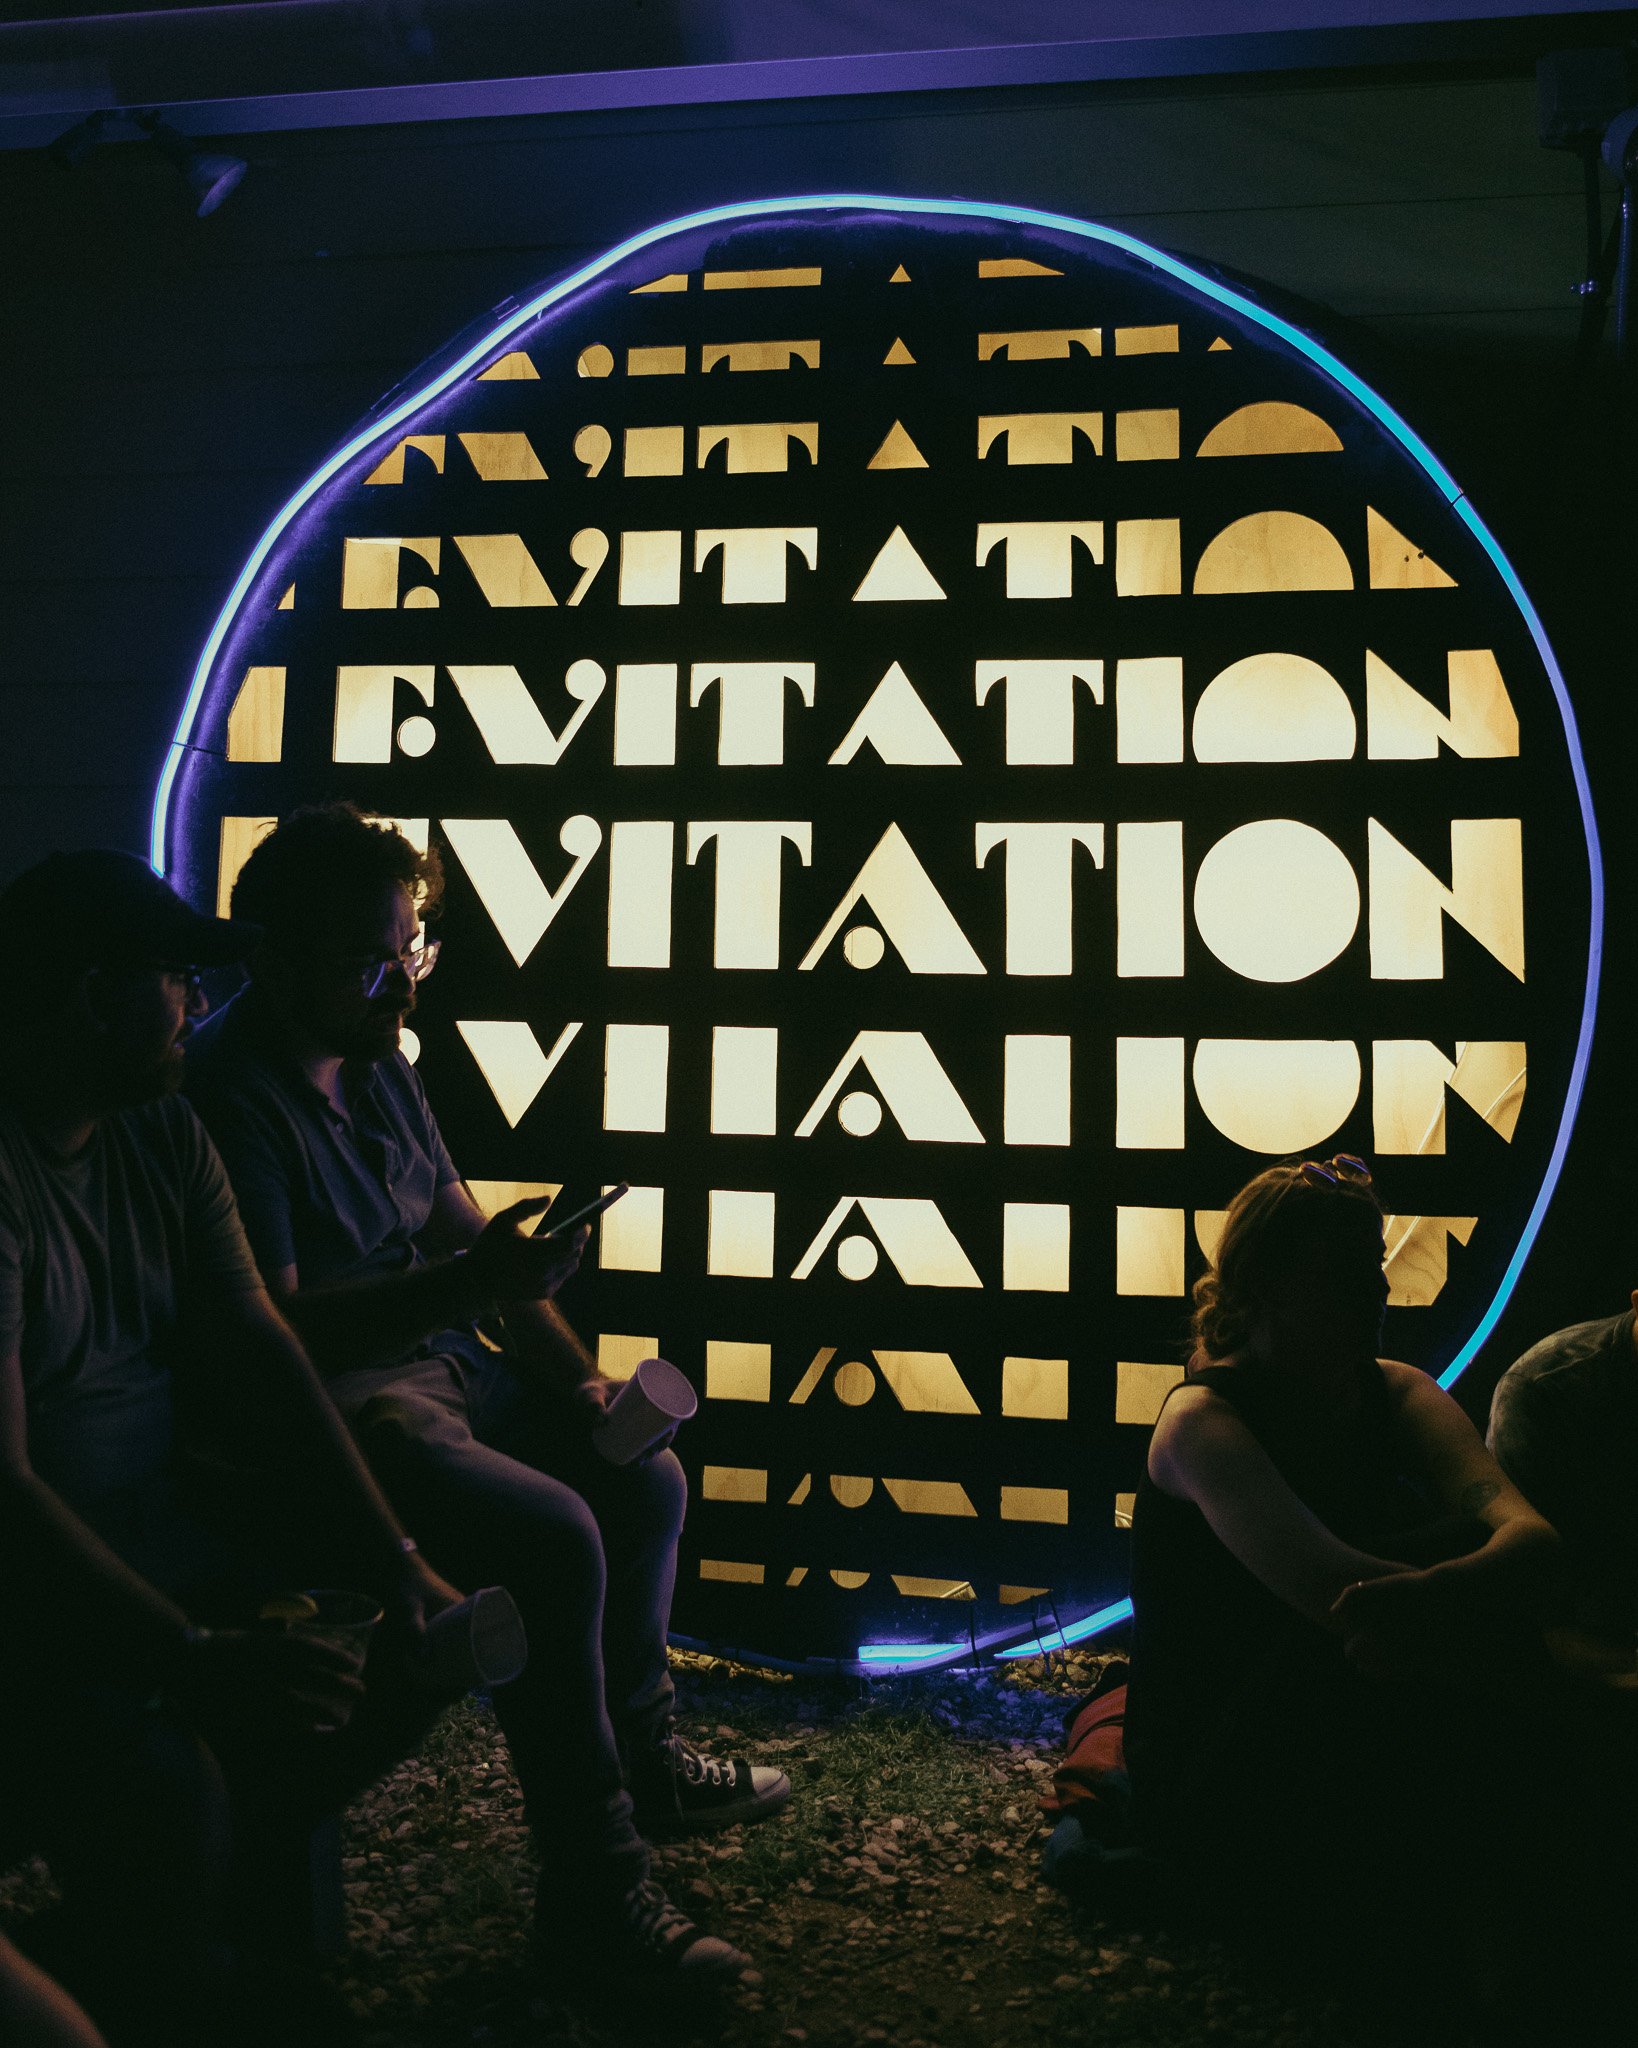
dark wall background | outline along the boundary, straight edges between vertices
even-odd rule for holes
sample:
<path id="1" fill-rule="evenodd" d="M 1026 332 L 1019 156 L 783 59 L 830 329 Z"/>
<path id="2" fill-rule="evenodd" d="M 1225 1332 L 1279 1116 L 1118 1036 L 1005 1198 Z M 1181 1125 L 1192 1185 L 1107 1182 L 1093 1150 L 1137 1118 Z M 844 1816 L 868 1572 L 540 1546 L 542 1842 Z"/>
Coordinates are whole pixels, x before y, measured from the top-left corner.
<path id="1" fill-rule="evenodd" d="M 188 673 L 235 572 L 282 498 L 389 388 L 472 319 L 633 230 L 714 201 L 824 189 L 969 196 L 1031 204 L 1101 220 L 1299 297 L 1336 347 L 1400 404 L 1470 491 L 1543 609 L 1577 702 L 1610 862 L 1609 965 L 1591 1083 L 1563 1185 L 1513 1305 L 1464 1386 L 1478 1407 L 1500 1367 L 1546 1329 L 1618 1308 L 1638 1276 L 1630 1191 L 1637 1127 L 1626 1070 L 1635 1006 L 1629 928 L 1634 876 L 1624 819 L 1631 774 L 1633 533 L 1621 503 L 1624 468 L 1614 368 L 1576 374 L 1574 284 L 1583 271 L 1580 165 L 1537 146 L 1533 77 L 1503 68 L 1235 79 L 279 133 L 229 141 L 251 172 L 217 216 L 194 220 L 172 170 L 145 145 L 106 146 L 69 174 L 38 150 L 0 155 L 0 498 L 0 877 L 55 847 L 104 842 L 144 849 L 151 794 Z"/>

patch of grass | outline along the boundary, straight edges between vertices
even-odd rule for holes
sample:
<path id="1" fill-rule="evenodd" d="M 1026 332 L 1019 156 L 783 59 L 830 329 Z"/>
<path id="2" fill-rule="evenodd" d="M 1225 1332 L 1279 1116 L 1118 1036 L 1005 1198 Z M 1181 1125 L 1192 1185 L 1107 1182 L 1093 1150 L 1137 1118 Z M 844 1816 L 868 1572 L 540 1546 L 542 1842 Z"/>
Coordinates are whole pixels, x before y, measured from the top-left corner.
<path id="1" fill-rule="evenodd" d="M 686 1910 L 754 1955 L 766 1982 L 692 2034 L 674 2011 L 647 2031 L 532 2009 L 526 1972 L 535 1866 L 504 1744 L 487 1705 L 468 1701 L 441 1720 L 420 1751 L 347 1811 L 343 1847 L 351 1943 L 327 1973 L 363 2023 L 368 2048 L 653 2048 L 654 2042 L 709 2041 L 717 2048 L 983 2048 L 1037 2041 L 1073 2048 L 1407 2048 L 1286 1973 L 1264 1982 L 1222 1947 L 1068 1904 L 1039 1884 L 1040 1792 L 1058 1752 L 1065 1706 L 1092 1684 L 1103 1658 L 1077 1657 L 1026 1670 L 933 1673 L 873 1682 L 768 1676 L 707 1659 L 676 1657 L 683 1730 L 705 1749 L 778 1764 L 792 1776 L 795 1796 L 784 1814 L 760 1826 L 672 1844 L 657 1855 L 658 1875 Z M 39 1867 L 1 1903 L 25 1915 L 44 1884 Z"/>

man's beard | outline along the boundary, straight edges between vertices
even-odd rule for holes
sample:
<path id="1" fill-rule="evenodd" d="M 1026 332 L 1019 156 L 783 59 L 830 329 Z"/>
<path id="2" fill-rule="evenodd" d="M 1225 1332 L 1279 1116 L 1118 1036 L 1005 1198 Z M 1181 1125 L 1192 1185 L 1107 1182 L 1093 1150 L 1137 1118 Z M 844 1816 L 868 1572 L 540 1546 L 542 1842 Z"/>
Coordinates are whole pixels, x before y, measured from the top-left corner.
<path id="1" fill-rule="evenodd" d="M 100 1076 L 98 1093 L 111 1109 L 135 1108 L 179 1092 L 185 1077 L 185 1058 L 182 1044 L 176 1041 L 162 1054 L 149 1060 L 106 1065 Z"/>
<path id="2" fill-rule="evenodd" d="M 407 1005 L 394 1004 L 374 1010 L 335 1034 L 334 1050 L 344 1058 L 375 1062 L 388 1058 L 398 1050 L 401 1029 L 414 1007 L 413 1001 Z"/>

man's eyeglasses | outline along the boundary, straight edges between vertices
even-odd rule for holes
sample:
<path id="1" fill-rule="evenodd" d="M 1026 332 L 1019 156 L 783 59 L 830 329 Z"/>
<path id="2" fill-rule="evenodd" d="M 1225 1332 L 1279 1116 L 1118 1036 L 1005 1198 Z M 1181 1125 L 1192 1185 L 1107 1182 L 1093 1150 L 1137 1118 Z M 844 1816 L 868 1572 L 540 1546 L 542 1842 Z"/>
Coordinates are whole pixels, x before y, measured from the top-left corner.
<path id="1" fill-rule="evenodd" d="M 1334 1155 L 1327 1163 L 1307 1160 L 1301 1162 L 1298 1170 L 1304 1179 L 1314 1186 L 1339 1188 L 1346 1183 L 1368 1187 L 1372 1182 L 1372 1176 L 1365 1162 L 1355 1155 Z"/>
<path id="2" fill-rule="evenodd" d="M 193 965 L 169 963 L 158 963 L 158 971 L 181 984 L 186 1002 L 191 1005 L 201 992 L 204 978 L 203 970 Z"/>
<path id="3" fill-rule="evenodd" d="M 402 972 L 412 984 L 421 982 L 434 968 L 441 950 L 441 941 L 437 939 L 418 940 L 401 952 L 360 963 L 360 989 L 364 998 L 369 1001 L 381 994 L 394 971 Z"/>

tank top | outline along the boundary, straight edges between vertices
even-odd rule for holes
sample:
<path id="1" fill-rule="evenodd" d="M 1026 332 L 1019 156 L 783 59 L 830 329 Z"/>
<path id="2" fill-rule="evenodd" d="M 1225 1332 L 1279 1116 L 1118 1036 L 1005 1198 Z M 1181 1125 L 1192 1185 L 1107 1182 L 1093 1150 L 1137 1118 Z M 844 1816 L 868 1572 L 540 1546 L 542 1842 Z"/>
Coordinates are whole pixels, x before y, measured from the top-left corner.
<path id="1" fill-rule="evenodd" d="M 1160 1489 L 1145 1471 L 1137 1492 L 1133 1522 L 1134 1636 L 1125 1741 L 1141 1837 L 1164 1852 L 1169 1837 L 1224 1775 L 1251 1768 L 1249 1757 L 1320 1711 L 1348 1674 L 1339 1642 L 1271 1593 L 1219 1540 L 1197 1506 Z M 1390 1387 L 1379 1363 L 1360 1365 L 1356 1417 L 1335 1445 L 1320 1451 L 1283 1424 L 1270 1376 L 1256 1364 L 1201 1368 L 1182 1383 L 1206 1388 L 1228 1401 L 1300 1499 L 1336 1536 L 1362 1549 L 1412 1562 L 1407 1536 L 1437 1512 L 1406 1473 Z"/>

